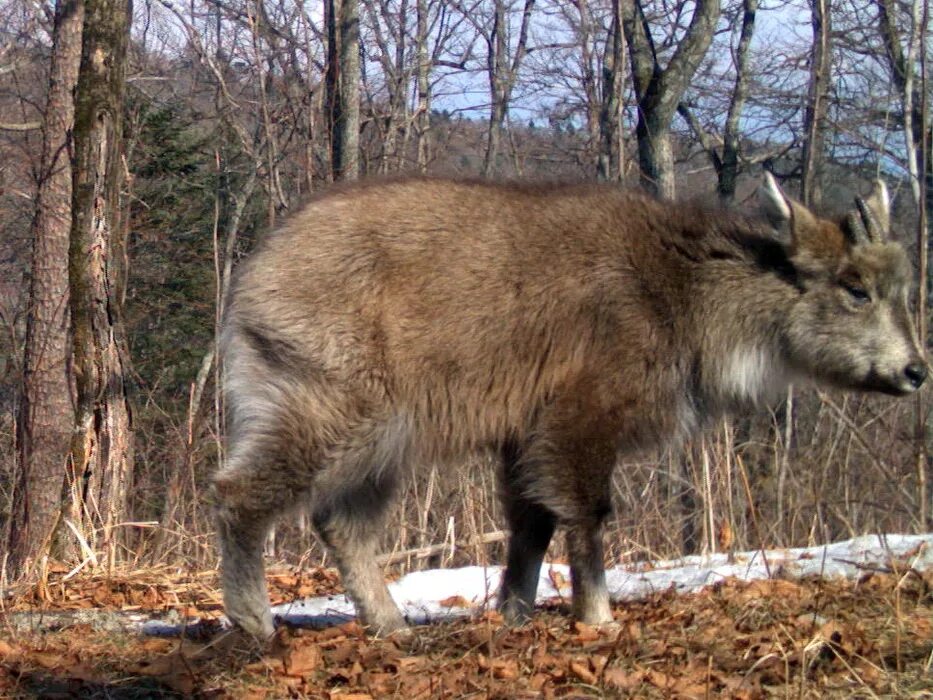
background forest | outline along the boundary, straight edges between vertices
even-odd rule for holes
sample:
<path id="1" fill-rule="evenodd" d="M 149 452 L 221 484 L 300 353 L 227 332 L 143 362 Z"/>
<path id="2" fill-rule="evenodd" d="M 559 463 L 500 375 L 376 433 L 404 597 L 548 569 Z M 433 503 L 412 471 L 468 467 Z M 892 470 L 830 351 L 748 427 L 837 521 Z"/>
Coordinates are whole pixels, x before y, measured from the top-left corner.
<path id="1" fill-rule="evenodd" d="M 211 568 L 216 562 L 206 484 L 222 455 L 222 411 L 213 339 L 231 271 L 259 236 L 337 180 L 411 173 L 480 177 L 618 181 L 669 198 L 718 197 L 725 206 L 745 206 L 764 167 L 775 173 L 787 191 L 822 211 L 841 211 L 879 175 L 893 192 L 898 233 L 925 281 L 930 180 L 927 4 L 917 0 L 592 0 L 206 0 L 137 2 L 122 25 L 126 5 L 98 0 L 58 0 L 58 5 L 0 0 L 0 570 L 9 578 L 56 560 L 94 565 L 169 563 Z M 615 514 L 606 539 L 612 561 L 833 540 L 873 531 L 928 531 L 931 525 L 929 391 L 905 401 L 798 390 L 777 406 L 721 426 L 684 449 L 624 465 L 615 475 Z M 480 458 L 454 469 L 431 468 L 412 481 L 385 534 L 386 562 L 406 567 L 497 560 L 502 540 L 492 467 Z M 319 561 L 323 554 L 302 514 L 282 521 L 267 544 L 269 555 L 292 562 Z M 82 141 L 95 127 L 93 104 L 113 104 L 111 139 Z M 915 299 L 924 338 L 928 311 L 926 281 Z M 109 191 L 108 216 L 87 215 Z M 106 74 L 101 93 L 89 80 L 102 65 Z M 92 177 L 104 160 L 112 166 L 103 179 Z"/>

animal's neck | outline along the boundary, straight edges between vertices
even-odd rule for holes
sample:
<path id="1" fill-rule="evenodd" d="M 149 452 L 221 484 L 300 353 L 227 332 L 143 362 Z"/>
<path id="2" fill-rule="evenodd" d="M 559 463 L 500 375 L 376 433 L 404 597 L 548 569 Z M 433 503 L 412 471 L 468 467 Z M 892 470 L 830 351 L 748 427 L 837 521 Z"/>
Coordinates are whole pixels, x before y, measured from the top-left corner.
<path id="1" fill-rule="evenodd" d="M 785 391 L 794 377 L 784 357 L 782 315 L 775 310 L 787 311 L 784 305 L 793 301 L 781 291 L 764 284 L 755 289 L 732 288 L 710 296 L 700 317 L 699 380 L 699 397 L 711 414 L 721 414 L 777 400 Z"/>
<path id="2" fill-rule="evenodd" d="M 711 379 L 716 384 L 717 394 L 725 405 L 721 408 L 726 411 L 744 406 L 761 404 L 772 401 L 785 391 L 790 381 L 790 373 L 776 347 L 769 347 L 767 343 L 758 344 L 740 344 L 735 346 L 721 357 L 712 358 Z"/>

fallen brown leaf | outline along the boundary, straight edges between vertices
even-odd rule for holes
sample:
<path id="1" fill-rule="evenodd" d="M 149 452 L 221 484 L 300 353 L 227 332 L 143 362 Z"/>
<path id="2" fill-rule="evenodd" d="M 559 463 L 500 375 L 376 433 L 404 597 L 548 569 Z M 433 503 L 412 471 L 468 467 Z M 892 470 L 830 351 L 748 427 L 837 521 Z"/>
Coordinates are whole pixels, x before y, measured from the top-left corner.
<path id="1" fill-rule="evenodd" d="M 644 682 L 645 676 L 643 671 L 628 672 L 620 668 L 607 668 L 603 674 L 603 681 L 610 687 L 625 690 L 630 690 L 636 688 Z"/>
<path id="2" fill-rule="evenodd" d="M 519 670 L 517 660 L 513 658 L 497 659 L 493 660 L 491 665 L 493 677 L 502 680 L 511 680 L 519 677 Z"/>
<path id="3" fill-rule="evenodd" d="M 323 656 L 318 646 L 310 644 L 289 648 L 283 658 L 285 673 L 291 676 L 303 676 L 314 671 L 319 669 L 323 663 Z"/>
<path id="4" fill-rule="evenodd" d="M 600 638 L 599 630 L 592 626 L 578 621 L 574 621 L 573 625 L 575 633 L 574 640 L 578 643 L 582 643 L 596 641 Z"/>
<path id="5" fill-rule="evenodd" d="M 558 570 L 553 567 L 549 569 L 548 574 L 550 580 L 555 589 L 562 592 L 570 587 L 570 583 L 564 575 Z"/>
<path id="6" fill-rule="evenodd" d="M 570 661 L 569 669 L 578 679 L 587 684 L 594 685 L 597 683 L 597 677 L 590 669 L 586 662 L 578 660 Z"/>
<path id="7" fill-rule="evenodd" d="M 5 660 L 9 659 L 11 657 L 18 656 L 19 652 L 18 648 L 13 646 L 0 638 L 0 659 Z"/>
<path id="8" fill-rule="evenodd" d="M 439 605 L 446 608 L 468 608 L 472 605 L 466 598 L 460 595 L 454 595 L 439 601 Z"/>

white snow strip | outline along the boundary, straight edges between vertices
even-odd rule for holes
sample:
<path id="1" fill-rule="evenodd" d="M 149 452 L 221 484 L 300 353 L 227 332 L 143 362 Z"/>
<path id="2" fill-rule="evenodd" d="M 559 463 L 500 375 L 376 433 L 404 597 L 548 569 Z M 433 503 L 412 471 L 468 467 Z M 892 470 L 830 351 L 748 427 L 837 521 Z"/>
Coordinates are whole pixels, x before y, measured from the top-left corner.
<path id="1" fill-rule="evenodd" d="M 634 600 L 673 588 L 676 592 L 692 592 L 729 578 L 749 581 L 778 575 L 789 578 L 810 576 L 855 578 L 869 570 L 876 570 L 895 560 L 920 571 L 933 568 L 933 534 L 921 535 L 869 535 L 831 544 L 805 548 L 743 552 L 730 557 L 724 554 L 685 557 L 681 559 L 616 567 L 607 572 L 607 582 L 611 597 L 614 601 Z M 389 585 L 390 593 L 410 623 L 419 624 L 473 614 L 495 605 L 502 568 L 473 566 L 456 569 L 431 570 L 411 573 Z M 352 603 L 343 595 L 305 599 L 273 607 L 273 614 L 298 626 L 323 627 L 353 619 L 355 612 Z M 570 598 L 570 567 L 562 564 L 545 563 L 541 570 L 537 596 L 538 603 L 557 597 Z M 148 633 L 165 634 L 164 623 L 158 630 L 154 622 Z"/>

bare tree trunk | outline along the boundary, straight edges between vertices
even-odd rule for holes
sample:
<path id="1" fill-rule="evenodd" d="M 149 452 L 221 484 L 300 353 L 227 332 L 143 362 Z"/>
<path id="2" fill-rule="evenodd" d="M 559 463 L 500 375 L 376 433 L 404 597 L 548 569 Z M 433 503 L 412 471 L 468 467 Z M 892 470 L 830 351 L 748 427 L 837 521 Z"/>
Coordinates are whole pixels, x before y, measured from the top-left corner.
<path id="1" fill-rule="evenodd" d="M 72 220 L 69 267 L 77 406 L 69 472 L 63 496 L 63 511 L 81 528 L 90 543 L 110 548 L 110 562 L 117 558 L 117 525 L 124 519 L 133 466 L 132 421 L 125 381 L 129 369 L 122 319 L 126 246 L 121 218 L 122 148 L 122 112 L 130 7 L 128 0 L 87 0 L 82 55 L 76 95 Z"/>
<path id="2" fill-rule="evenodd" d="M 625 41 L 622 29 L 620 0 L 612 0 L 612 9 L 613 15 L 604 54 L 602 92 L 599 119 L 600 146 L 597 165 L 597 179 L 608 181 L 621 181 L 623 177 L 623 159 L 621 117 L 625 67 Z"/>
<path id="3" fill-rule="evenodd" d="M 639 160 L 642 186 L 664 199 L 674 199 L 676 191 L 675 168 L 670 130 L 670 119 L 661 114 L 654 113 L 646 114 L 640 113 L 636 127 L 637 149 Z"/>
<path id="4" fill-rule="evenodd" d="M 315 187 L 314 177 L 317 169 L 315 156 L 321 115 L 323 113 L 321 95 L 325 92 L 319 89 L 319 85 L 313 84 L 311 80 L 305 79 L 302 83 L 304 90 L 301 113 L 302 117 L 302 135 L 304 147 L 303 151 L 304 165 L 303 163 L 305 194 L 313 191 Z M 312 55 L 317 33 L 307 11 L 299 13 L 298 20 L 302 35 L 303 41 L 301 45 L 307 55 Z M 295 59 L 294 71 L 298 72 L 300 67 Z"/>
<path id="5" fill-rule="evenodd" d="M 487 137 L 487 145 L 484 159 L 483 174 L 488 177 L 497 170 L 497 159 L 500 147 L 502 129 L 507 110 L 505 99 L 507 62 L 507 23 L 504 0 L 495 0 L 492 32 L 488 47 L 487 69 L 491 101 Z"/>
<path id="6" fill-rule="evenodd" d="M 675 191 L 674 161 L 670 135 L 670 126 L 680 101 L 709 47 L 720 13 L 719 0 L 697 0 L 690 23 L 666 67 L 660 65 L 646 16 L 641 5 L 642 0 L 623 0 L 623 28 L 631 59 L 633 81 L 638 102 L 639 114 L 636 131 L 642 185 L 663 198 L 673 198 Z"/>
<path id="7" fill-rule="evenodd" d="M 338 41 L 339 37 L 337 13 L 339 9 L 340 0 L 325 0 L 323 10 L 327 41 L 327 55 L 324 80 L 325 84 L 325 113 L 329 150 L 330 166 L 327 171 L 327 179 L 331 182 L 335 179 L 336 165 L 336 134 L 338 110 L 339 90 L 338 78 L 339 74 L 339 50 Z"/>
<path id="8" fill-rule="evenodd" d="M 749 49 L 754 30 L 755 20 L 759 0 L 743 0 L 743 16 L 740 36 L 735 58 L 735 66 L 736 76 L 723 133 L 723 153 L 718 178 L 718 191 L 721 201 L 728 203 L 734 200 L 739 169 L 738 157 L 740 148 L 739 129 L 740 118 L 747 98 L 749 82 L 748 67 Z"/>
<path id="9" fill-rule="evenodd" d="M 74 410 L 70 378 L 71 345 L 68 329 L 68 251 L 71 222 L 71 132 L 74 120 L 74 93 L 81 57 L 81 42 L 84 13 L 83 0 L 60 0 L 56 5 L 48 98 L 44 115 L 42 155 L 32 232 L 33 244 L 31 274 L 24 357 L 23 390 L 18 423 L 19 473 L 14 488 L 9 536 L 10 570 L 14 575 L 24 571 L 48 549 L 60 509 L 60 498 L 74 421 Z"/>
<path id="10" fill-rule="evenodd" d="M 390 98 L 390 109 L 392 138 L 389 144 L 391 148 L 390 153 L 394 158 L 394 165 L 397 170 L 401 170 L 405 160 L 405 149 L 407 145 L 407 139 L 401 131 L 406 130 L 409 119 L 407 93 L 410 75 L 410 68 L 406 65 L 406 61 L 408 6 L 407 0 L 403 0 L 399 5 L 397 35 L 395 46 L 395 56 L 393 89 Z M 401 144 L 398 140 L 402 135 Z"/>
<path id="11" fill-rule="evenodd" d="M 749 86 L 749 49 L 753 35 L 758 4 L 758 0 L 743 0 L 742 20 L 738 44 L 734 53 L 735 79 L 723 130 L 721 154 L 714 138 L 707 132 L 688 106 L 682 102 L 678 107 L 678 111 L 688 124 L 710 159 L 717 176 L 717 189 L 721 203 L 729 204 L 734 200 L 739 172 L 740 134 L 740 120 L 747 98 Z"/>
<path id="12" fill-rule="evenodd" d="M 933 203 L 933 176 L 931 172 L 931 159 L 925 157 L 923 146 L 928 134 L 928 127 L 925 117 L 926 105 L 924 96 L 915 79 L 915 60 L 920 59 L 925 66 L 925 48 L 922 40 L 925 30 L 923 24 L 926 11 L 917 16 L 918 8 L 913 5 L 911 15 L 913 24 L 908 41 L 907 56 L 901 46 L 895 21 L 895 9 L 891 0 L 877 0 L 880 33 L 884 46 L 891 78 L 900 93 L 905 112 L 904 127 L 911 133 L 905 134 L 906 144 L 913 147 L 914 152 L 907 155 L 908 169 L 912 176 L 911 189 L 918 207 L 925 207 L 928 215 Z M 925 187 L 920 187 L 921 176 L 925 182 Z M 926 190 L 921 205 L 921 190 Z M 925 161 L 926 167 L 920 166 Z"/>
<path id="13" fill-rule="evenodd" d="M 360 112 L 359 0 L 327 0 L 325 5 L 328 34 L 327 92 L 330 123 L 332 174 L 334 180 L 357 180 L 360 173 L 359 150 Z"/>
<path id="14" fill-rule="evenodd" d="M 257 3 L 255 12 L 248 12 L 247 17 L 251 30 L 253 61 L 256 70 L 260 102 L 261 123 L 264 134 L 264 151 L 263 156 L 266 162 L 267 218 L 267 226 L 271 229 L 275 227 L 278 211 L 288 209 L 288 201 L 282 186 L 279 168 L 279 149 L 270 102 L 270 82 L 268 78 L 272 64 L 269 53 L 274 47 L 262 44 L 262 34 L 269 34 L 264 29 L 263 24 L 268 22 L 261 5 Z"/>
<path id="15" fill-rule="evenodd" d="M 802 162 L 801 197 L 804 204 L 813 207 L 819 207 L 822 197 L 822 189 L 819 181 L 824 149 L 826 108 L 831 68 L 831 13 L 830 0 L 811 0 L 811 21 L 813 32 L 813 41 L 810 60 L 810 76 L 807 106 L 804 119 L 805 137 Z"/>
<path id="16" fill-rule="evenodd" d="M 929 88 L 927 73 L 927 36 L 928 6 L 927 1 L 913 0 L 912 13 L 916 41 L 912 55 L 919 63 L 920 72 L 918 92 L 922 101 L 917 111 L 912 105 L 909 113 L 919 112 L 921 137 L 919 143 L 914 144 L 917 155 L 916 174 L 919 186 L 915 195 L 918 211 L 917 244 L 919 253 L 918 271 L 921 282 L 917 300 L 917 330 L 922 343 L 926 344 L 929 336 L 928 324 L 930 265 L 930 240 L 929 221 L 932 192 L 933 162 L 929 152 L 931 132 L 929 125 L 929 105 L 927 99 Z M 930 460 L 933 440 L 933 416 L 927 402 L 918 397 L 916 404 L 916 453 L 920 506 L 919 519 L 921 532 L 928 532 L 933 524 L 929 483 Z M 915 131 L 914 123 L 908 123 L 905 110 L 905 131 Z"/>
<path id="17" fill-rule="evenodd" d="M 487 67 L 491 101 L 486 153 L 484 159 L 483 174 L 488 177 L 496 173 L 498 156 L 512 92 L 522 62 L 526 54 L 531 15 L 535 4 L 535 0 L 525 0 L 519 34 L 514 54 L 509 61 L 508 20 L 505 0 L 494 0 L 494 14 L 492 30 L 487 39 L 488 50 Z"/>
<path id="18" fill-rule="evenodd" d="M 486 177 L 490 177 L 498 171 L 498 156 L 501 149 L 501 139 L 505 121 L 506 111 L 504 103 L 500 101 L 496 101 L 491 107 L 487 136 L 487 145 L 484 158 L 483 173 Z"/>
<path id="19" fill-rule="evenodd" d="M 426 173 L 430 157 L 430 128 L 431 90 L 430 85 L 431 61 L 428 49 L 428 30 L 427 26 L 428 16 L 427 0 L 417 0 L 417 93 L 418 105 L 416 117 L 417 147 L 417 160 L 419 170 L 422 174 Z"/>
<path id="20" fill-rule="evenodd" d="M 591 158 L 598 172 L 599 165 L 601 134 L 600 117 L 602 102 L 597 80 L 597 71 L 595 66 L 594 35 L 594 27 L 589 0 L 576 0 L 575 5 L 579 16 L 576 26 L 576 41 L 580 50 L 581 85 L 585 101 L 587 144 L 587 155 Z"/>

